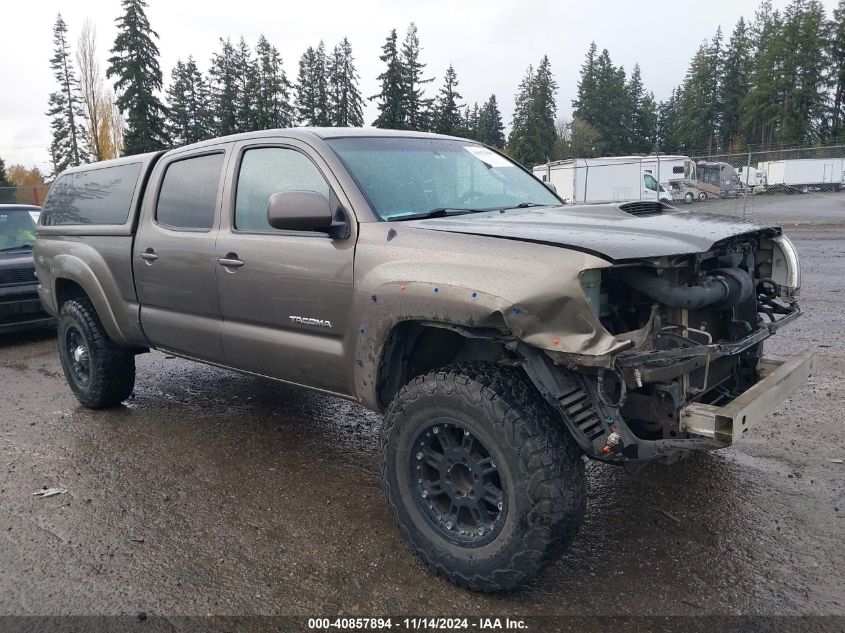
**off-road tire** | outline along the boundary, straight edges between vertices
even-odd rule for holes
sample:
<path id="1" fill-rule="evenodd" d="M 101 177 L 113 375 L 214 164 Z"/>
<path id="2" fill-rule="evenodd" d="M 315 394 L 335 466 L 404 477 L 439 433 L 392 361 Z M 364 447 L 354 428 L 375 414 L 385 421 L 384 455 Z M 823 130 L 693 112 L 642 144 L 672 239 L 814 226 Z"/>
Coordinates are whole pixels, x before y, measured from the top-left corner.
<path id="1" fill-rule="evenodd" d="M 60 309 L 57 329 L 59 354 L 63 370 L 68 384 L 79 402 L 90 409 L 102 409 L 118 405 L 132 393 L 135 379 L 135 359 L 132 351 L 117 345 L 109 338 L 91 302 L 86 297 L 66 301 Z M 81 380 L 74 371 L 73 366 L 74 360 L 67 343 L 71 331 L 76 338 L 80 336 L 88 354 L 87 380 Z"/>
<path id="2" fill-rule="evenodd" d="M 443 368 L 417 377 L 400 390 L 388 409 L 380 443 L 382 487 L 397 524 L 406 541 L 432 571 L 465 588 L 487 592 L 511 590 L 537 575 L 572 542 L 583 520 L 586 504 L 584 462 L 580 450 L 557 415 L 539 395 L 521 370 L 484 363 L 472 363 Z M 406 465 L 415 430 L 439 418 L 455 418 L 479 436 L 497 456 L 498 465 L 507 479 L 508 510 L 501 529 L 490 543 L 479 547 L 463 547 L 448 541 L 428 522 L 417 504 Z"/>

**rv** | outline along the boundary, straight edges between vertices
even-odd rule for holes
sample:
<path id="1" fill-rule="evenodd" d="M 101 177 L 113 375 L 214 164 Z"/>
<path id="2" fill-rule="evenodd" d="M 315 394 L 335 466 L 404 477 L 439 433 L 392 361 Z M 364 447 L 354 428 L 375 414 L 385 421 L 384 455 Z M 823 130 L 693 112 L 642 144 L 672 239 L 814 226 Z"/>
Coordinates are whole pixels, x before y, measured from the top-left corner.
<path id="1" fill-rule="evenodd" d="M 697 186 L 700 191 L 699 199 L 737 197 L 740 192 L 740 181 L 737 173 L 733 166 L 725 162 L 716 162 L 698 161 L 697 166 Z"/>
<path id="2" fill-rule="evenodd" d="M 804 192 L 814 189 L 822 189 L 839 190 L 845 183 L 845 158 L 828 158 L 826 159 L 794 159 L 759 162 L 758 169 L 766 174 L 767 183 L 769 188 L 782 190 L 789 189 Z"/>
<path id="3" fill-rule="evenodd" d="M 671 203 L 673 199 L 669 184 L 676 181 L 695 180 L 695 164 L 686 156 L 661 156 L 632 156 L 568 159 L 535 166 L 532 171 L 537 178 L 554 186 L 559 196 L 568 202 L 591 203 L 621 202 L 636 200 L 658 200 Z"/>

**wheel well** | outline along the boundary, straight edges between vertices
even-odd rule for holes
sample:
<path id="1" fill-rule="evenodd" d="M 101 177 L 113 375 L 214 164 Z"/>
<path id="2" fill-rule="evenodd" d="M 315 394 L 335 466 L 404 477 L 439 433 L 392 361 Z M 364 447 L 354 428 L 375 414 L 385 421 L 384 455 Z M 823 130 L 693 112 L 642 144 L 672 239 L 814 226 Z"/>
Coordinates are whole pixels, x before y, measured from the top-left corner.
<path id="1" fill-rule="evenodd" d="M 390 333 L 384 346 L 378 369 L 377 390 L 380 407 L 386 408 L 401 388 L 415 377 L 437 368 L 464 361 L 493 361 L 512 357 L 501 342 L 480 336 L 471 336 L 471 331 L 442 324 L 423 323 L 414 321 L 406 321 L 396 325 Z"/>
<path id="2" fill-rule="evenodd" d="M 57 278 L 55 284 L 56 309 L 60 310 L 63 304 L 72 299 L 87 298 L 87 294 L 81 286 L 77 282 L 63 278 Z"/>

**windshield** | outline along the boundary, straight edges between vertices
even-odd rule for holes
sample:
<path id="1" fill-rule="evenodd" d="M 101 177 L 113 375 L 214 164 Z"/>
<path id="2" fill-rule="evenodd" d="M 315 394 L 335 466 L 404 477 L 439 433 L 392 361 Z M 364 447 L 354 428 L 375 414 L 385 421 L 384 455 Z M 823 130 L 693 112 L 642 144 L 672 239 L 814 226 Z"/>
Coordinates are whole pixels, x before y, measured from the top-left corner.
<path id="1" fill-rule="evenodd" d="M 24 248 L 33 247 L 35 240 L 35 224 L 31 216 L 28 211 L 24 209 L 18 210 L 0 209 L 0 250 L 8 250 L 16 248 Z"/>
<path id="2" fill-rule="evenodd" d="M 519 206 L 542 206 L 561 205 L 559 199 L 541 183 L 510 160 L 473 141 L 398 137 L 394 138 L 346 138 L 327 141 L 343 162 L 381 220 L 392 220 L 422 215 L 433 211 L 450 212 L 467 212 L 511 208 Z"/>

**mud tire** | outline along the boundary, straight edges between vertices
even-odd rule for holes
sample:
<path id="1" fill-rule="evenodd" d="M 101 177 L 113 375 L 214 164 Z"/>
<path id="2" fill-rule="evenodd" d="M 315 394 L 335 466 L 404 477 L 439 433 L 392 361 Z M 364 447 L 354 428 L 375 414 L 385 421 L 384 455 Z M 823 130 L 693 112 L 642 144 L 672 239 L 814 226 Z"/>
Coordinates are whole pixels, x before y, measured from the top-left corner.
<path id="1" fill-rule="evenodd" d="M 132 393 L 135 380 L 135 359 L 132 351 L 116 345 L 108 336 L 91 302 L 86 297 L 66 301 L 60 309 L 57 329 L 59 354 L 63 370 L 68 384 L 80 403 L 91 409 L 102 409 L 118 405 Z M 87 357 L 87 368 L 84 381 L 74 369 L 73 354 L 68 345 L 69 337 L 85 346 Z"/>
<path id="2" fill-rule="evenodd" d="M 387 411 L 380 443 L 382 486 L 396 523 L 407 543 L 433 572 L 465 588 L 485 592 L 512 590 L 537 575 L 572 542 L 583 520 L 586 504 L 584 464 L 580 449 L 563 427 L 562 421 L 539 395 L 521 370 L 484 363 L 470 363 L 437 370 L 417 377 L 400 390 Z M 476 547 L 461 546 L 447 540 L 427 520 L 418 506 L 408 468 L 412 436 L 433 419 L 454 418 L 479 437 L 496 457 L 498 466 L 507 479 L 507 511 L 500 530 L 489 544 Z"/>

